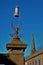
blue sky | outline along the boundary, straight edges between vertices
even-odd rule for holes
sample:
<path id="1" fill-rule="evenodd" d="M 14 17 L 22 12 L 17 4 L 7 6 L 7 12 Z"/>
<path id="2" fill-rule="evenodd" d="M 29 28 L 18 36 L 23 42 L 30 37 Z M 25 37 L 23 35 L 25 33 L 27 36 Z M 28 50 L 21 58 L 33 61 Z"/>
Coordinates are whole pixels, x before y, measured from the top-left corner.
<path id="1" fill-rule="evenodd" d="M 30 51 L 31 51 L 31 44 L 32 44 L 32 33 L 34 34 L 34 39 L 35 39 L 35 46 L 36 46 L 36 50 L 38 50 L 43 48 L 43 0 L 0 0 L 0 53 L 7 53 L 6 46 L 7 43 L 9 43 L 12 40 L 12 38 L 9 38 L 9 35 L 11 33 L 13 34 L 15 32 L 12 29 L 10 25 L 11 24 L 12 18 L 15 22 L 16 23 L 16 21 L 19 19 L 19 21 L 20 21 L 20 17 L 17 20 L 15 20 L 15 17 L 13 16 L 13 13 L 14 13 L 14 9 L 16 5 L 18 5 L 20 9 L 19 10 L 20 11 L 21 19 L 22 20 L 22 28 L 19 33 L 22 34 L 25 36 L 21 37 L 21 40 L 26 44 L 28 45 L 26 50 L 25 50 L 25 57 L 26 57 L 30 55 Z M 19 24 L 20 22 L 19 23 L 17 22 Z M 14 19 L 13 18 L 14 18 Z"/>

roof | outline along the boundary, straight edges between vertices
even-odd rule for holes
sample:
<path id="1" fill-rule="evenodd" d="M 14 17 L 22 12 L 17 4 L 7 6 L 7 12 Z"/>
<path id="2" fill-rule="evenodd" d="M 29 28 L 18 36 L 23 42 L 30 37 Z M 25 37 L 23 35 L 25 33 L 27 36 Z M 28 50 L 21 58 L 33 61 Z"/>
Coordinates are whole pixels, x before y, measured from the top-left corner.
<path id="1" fill-rule="evenodd" d="M 8 44 L 24 44 L 21 40 L 15 39 L 17 40 L 13 40 Z"/>
<path id="2" fill-rule="evenodd" d="M 27 44 L 25 44 L 19 39 L 15 39 L 13 40 L 9 43 L 6 45 L 7 49 L 12 49 L 10 48 L 16 49 L 20 49 L 18 48 L 23 49 L 25 49 L 27 46 Z"/>
<path id="3" fill-rule="evenodd" d="M 43 49 L 40 50 L 35 53 L 31 55 L 27 58 L 24 60 L 27 61 L 41 54 L 43 54 Z"/>

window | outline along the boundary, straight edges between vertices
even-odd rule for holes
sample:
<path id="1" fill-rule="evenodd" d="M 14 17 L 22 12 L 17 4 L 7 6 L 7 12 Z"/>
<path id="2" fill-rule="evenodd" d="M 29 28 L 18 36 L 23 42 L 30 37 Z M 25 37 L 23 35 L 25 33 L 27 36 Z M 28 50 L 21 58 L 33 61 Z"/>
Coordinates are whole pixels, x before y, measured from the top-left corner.
<path id="1" fill-rule="evenodd" d="M 29 65 L 29 62 L 26 64 Z"/>
<path id="2" fill-rule="evenodd" d="M 38 60 L 38 65 L 42 65 L 40 63 L 40 60 Z"/>
<path id="3" fill-rule="evenodd" d="M 35 65 L 37 65 L 37 61 L 35 61 Z"/>
<path id="4" fill-rule="evenodd" d="M 32 65 L 34 65 L 34 62 L 32 62 Z"/>
<path id="5" fill-rule="evenodd" d="M 32 63 L 28 64 L 31 65 L 31 64 Z"/>
<path id="6" fill-rule="evenodd" d="M 29 65 L 29 63 L 27 64 Z"/>

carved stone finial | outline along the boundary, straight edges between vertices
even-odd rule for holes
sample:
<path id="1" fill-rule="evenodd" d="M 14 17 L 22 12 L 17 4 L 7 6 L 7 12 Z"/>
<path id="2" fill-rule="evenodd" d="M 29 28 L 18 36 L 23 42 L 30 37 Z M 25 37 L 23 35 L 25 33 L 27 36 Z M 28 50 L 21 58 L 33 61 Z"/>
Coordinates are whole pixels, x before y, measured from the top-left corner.
<path id="1" fill-rule="evenodd" d="M 14 39 L 17 38 L 15 39 L 19 39 L 18 33 L 19 35 L 18 31 L 22 28 L 22 23 L 20 23 L 19 27 L 17 27 L 13 26 L 13 21 L 11 24 L 12 29 L 15 30 L 15 35 Z"/>

